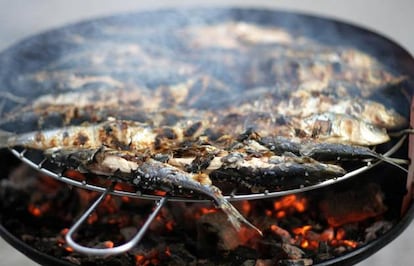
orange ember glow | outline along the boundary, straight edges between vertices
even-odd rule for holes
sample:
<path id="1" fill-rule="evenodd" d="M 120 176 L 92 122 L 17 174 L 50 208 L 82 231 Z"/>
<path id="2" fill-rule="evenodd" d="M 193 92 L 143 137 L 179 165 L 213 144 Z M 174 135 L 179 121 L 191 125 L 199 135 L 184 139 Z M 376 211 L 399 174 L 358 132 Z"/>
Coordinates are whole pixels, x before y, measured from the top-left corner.
<path id="1" fill-rule="evenodd" d="M 251 209 L 251 205 L 249 201 L 243 201 L 241 207 L 241 208 L 243 215 L 247 216 L 248 215 L 250 214 Z"/>
<path id="2" fill-rule="evenodd" d="M 134 187 L 128 184 L 122 183 L 116 183 L 114 189 L 116 190 L 127 191 L 131 192 L 135 191 Z"/>
<path id="3" fill-rule="evenodd" d="M 272 211 L 270 210 L 265 210 L 265 215 L 269 217 L 272 216 Z"/>
<path id="4" fill-rule="evenodd" d="M 343 240 L 343 243 L 348 246 L 352 248 L 356 248 L 358 245 L 358 243 L 354 241 L 348 240 Z"/>
<path id="5" fill-rule="evenodd" d="M 170 220 L 171 221 L 167 221 L 165 225 L 165 226 L 168 231 L 173 231 L 174 227 L 174 221 Z"/>
<path id="6" fill-rule="evenodd" d="M 127 203 L 129 203 L 131 201 L 130 197 L 124 196 L 121 197 L 122 201 L 122 202 Z"/>
<path id="7" fill-rule="evenodd" d="M 200 212 L 204 215 L 205 214 L 217 212 L 217 209 L 209 208 L 200 208 Z"/>
<path id="8" fill-rule="evenodd" d="M 165 191 L 155 190 L 154 193 L 155 195 L 160 196 L 165 196 L 167 193 Z"/>
<path id="9" fill-rule="evenodd" d="M 275 216 L 276 218 L 280 219 L 286 217 L 286 212 L 284 211 L 278 211 Z"/>
<path id="10" fill-rule="evenodd" d="M 213 213 L 217 212 L 217 209 L 216 208 L 212 208 L 202 207 L 198 209 L 193 215 L 194 218 L 196 219 L 200 219 L 201 217 L 202 216 L 206 214 Z"/>
<path id="11" fill-rule="evenodd" d="M 335 239 L 340 240 L 344 239 L 346 233 L 344 229 L 340 228 L 339 228 L 336 233 L 336 235 Z"/>
<path id="12" fill-rule="evenodd" d="M 144 263 L 146 259 L 145 260 L 145 256 L 138 254 L 136 255 L 135 256 L 136 264 L 137 266 L 139 265 L 143 265 L 143 263 Z"/>
<path id="13" fill-rule="evenodd" d="M 156 257 L 157 255 L 155 252 L 154 254 L 150 254 L 150 256 L 147 256 L 140 254 L 135 255 L 135 265 L 140 266 L 145 265 L 158 265 L 160 264 L 160 260 Z"/>
<path id="14" fill-rule="evenodd" d="M 114 243 L 111 241 L 106 241 L 102 244 L 107 248 L 113 248 L 114 247 Z"/>
<path id="15" fill-rule="evenodd" d="M 305 198 L 301 198 L 295 195 L 288 195 L 279 200 L 274 202 L 274 210 L 277 211 L 283 211 L 292 213 L 293 212 L 304 212 L 306 209 L 307 203 Z"/>
<path id="16" fill-rule="evenodd" d="M 39 205 L 31 204 L 28 205 L 28 212 L 34 216 L 36 217 L 40 217 L 50 209 L 50 207 L 51 207 L 49 202 L 44 203 Z"/>
<path id="17" fill-rule="evenodd" d="M 312 230 L 312 226 L 308 225 L 292 229 L 292 233 L 295 235 L 294 242 L 301 247 L 305 249 L 312 249 L 314 250 L 319 248 L 320 242 L 326 242 L 333 246 L 347 246 L 352 248 L 356 248 L 359 244 L 357 242 L 350 240 L 344 240 L 346 235 L 346 231 L 341 228 L 337 229 L 336 235 L 334 229 L 332 228 L 325 229 L 322 233 L 317 233 Z"/>
<path id="18" fill-rule="evenodd" d="M 69 177 L 70 178 L 78 181 L 82 181 L 85 180 L 85 176 L 81 173 L 77 171 L 73 170 L 68 170 L 65 172 L 65 176 Z"/>
<path id="19" fill-rule="evenodd" d="M 95 223 L 98 219 L 98 215 L 95 213 L 97 212 L 93 212 L 87 219 L 87 223 L 90 224 L 91 224 Z"/>
<path id="20" fill-rule="evenodd" d="M 303 240 L 301 244 L 300 245 L 301 247 L 306 249 L 309 248 L 309 244 L 310 245 L 308 241 L 307 240 Z"/>
<path id="21" fill-rule="evenodd" d="M 305 235 L 307 231 L 308 231 L 313 228 L 311 227 L 313 226 L 308 225 L 304 225 L 306 226 L 295 228 L 293 229 L 292 232 L 297 235 Z"/>
<path id="22" fill-rule="evenodd" d="M 68 233 L 69 229 L 67 228 L 65 228 L 61 230 L 60 234 L 64 236 Z"/>
<path id="23" fill-rule="evenodd" d="M 165 255 L 169 257 L 171 256 L 171 252 L 169 247 L 167 246 L 165 250 Z"/>
<path id="24" fill-rule="evenodd" d="M 271 210 L 267 210 L 265 211 L 265 215 L 269 217 L 274 217 L 278 219 L 280 219 L 284 218 L 293 213 L 298 212 L 300 213 L 305 211 L 307 206 L 307 202 L 305 198 L 302 198 L 295 195 L 288 195 L 278 200 L 273 203 L 273 209 Z"/>
<path id="25" fill-rule="evenodd" d="M 32 215 L 36 217 L 40 217 L 42 214 L 39 208 L 32 204 L 29 204 L 28 209 L 28 210 Z"/>

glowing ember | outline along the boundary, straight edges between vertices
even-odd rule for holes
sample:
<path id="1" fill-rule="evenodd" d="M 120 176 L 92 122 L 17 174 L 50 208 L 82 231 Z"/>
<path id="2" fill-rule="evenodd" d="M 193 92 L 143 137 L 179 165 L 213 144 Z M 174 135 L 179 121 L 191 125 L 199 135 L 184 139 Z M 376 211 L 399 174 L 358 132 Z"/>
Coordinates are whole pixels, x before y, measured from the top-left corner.
<path id="1" fill-rule="evenodd" d="M 343 240 L 343 243 L 348 246 L 352 248 L 356 248 L 358 245 L 358 243 L 354 241 L 350 240 Z"/>
<path id="2" fill-rule="evenodd" d="M 242 211 L 243 215 L 248 216 L 250 214 L 252 206 L 251 208 L 251 205 L 249 201 L 243 201 L 241 205 L 241 213 Z"/>
<path id="3" fill-rule="evenodd" d="M 305 225 L 305 226 L 297 228 L 295 228 L 291 231 L 295 234 L 298 235 L 305 235 L 307 231 L 308 231 L 313 228 L 311 227 L 313 226 L 307 225 Z"/>
<path id="4" fill-rule="evenodd" d="M 81 173 L 77 171 L 73 170 L 70 170 L 70 169 L 65 172 L 65 176 L 66 176 L 72 179 L 79 181 L 85 180 L 85 176 Z"/>
<path id="5" fill-rule="evenodd" d="M 333 246 L 347 246 L 352 248 L 356 248 L 359 244 L 357 242 L 350 240 L 344 240 L 346 232 L 343 228 L 339 228 L 336 233 L 336 236 L 333 228 L 326 229 L 321 233 L 317 233 L 312 230 L 312 226 L 306 224 L 305 226 L 292 229 L 292 231 L 295 235 L 294 239 L 296 244 L 305 249 L 311 249 L 315 250 L 319 248 L 320 242 L 326 242 Z"/>
<path id="6" fill-rule="evenodd" d="M 87 219 L 87 223 L 90 224 L 91 224 L 95 223 L 98 219 L 98 214 L 97 216 L 96 212 L 92 212 L 94 213 L 91 213 Z"/>
<path id="7" fill-rule="evenodd" d="M 204 215 L 205 214 L 217 212 L 217 209 L 213 208 L 200 208 L 200 212 Z"/>
<path id="8" fill-rule="evenodd" d="M 170 220 L 171 221 L 167 221 L 165 225 L 165 226 L 168 231 L 172 231 L 174 228 L 174 223 L 175 225 L 174 221 Z"/>
<path id="9" fill-rule="evenodd" d="M 47 202 L 39 205 L 31 204 L 28 205 L 28 212 L 32 214 L 32 215 L 36 217 L 40 217 L 44 214 L 48 212 L 51 206 L 50 203 Z"/>
<path id="10" fill-rule="evenodd" d="M 165 250 L 165 256 L 166 254 L 169 258 L 171 256 L 171 252 L 169 247 L 167 246 Z"/>
<path id="11" fill-rule="evenodd" d="M 143 263 L 144 263 L 146 259 L 145 256 L 138 254 L 136 256 L 135 254 L 136 265 L 143 265 Z"/>
<path id="12" fill-rule="evenodd" d="M 340 240 L 344 239 L 346 233 L 344 229 L 340 228 L 338 230 L 337 228 L 336 237 L 334 237 L 338 240 Z"/>
<path id="13" fill-rule="evenodd" d="M 283 211 L 287 213 L 291 213 L 298 212 L 300 213 L 305 211 L 307 206 L 307 202 L 305 198 L 301 198 L 296 195 L 288 195 L 279 200 L 275 201 L 273 205 L 274 205 L 274 210 L 277 211 Z"/>
<path id="14" fill-rule="evenodd" d="M 29 204 L 28 209 L 28 210 L 32 215 L 36 217 L 40 217 L 42 214 L 40 210 L 41 209 L 32 204 Z"/>
<path id="15" fill-rule="evenodd" d="M 111 241 L 106 241 L 102 244 L 107 248 L 113 248 L 114 247 L 114 243 Z"/>
<path id="16" fill-rule="evenodd" d="M 158 257 L 158 253 L 156 252 L 150 252 L 150 253 L 145 255 L 143 254 L 139 254 L 135 255 L 135 261 L 137 266 L 148 265 L 159 265 L 160 263 L 160 261 Z"/>
<path id="17" fill-rule="evenodd" d="M 276 218 L 280 219 L 286 217 L 286 212 L 284 211 L 278 211 L 275 216 Z"/>
<path id="18" fill-rule="evenodd" d="M 154 193 L 154 195 L 161 196 L 166 196 L 167 193 L 164 191 L 159 190 L 155 190 Z"/>

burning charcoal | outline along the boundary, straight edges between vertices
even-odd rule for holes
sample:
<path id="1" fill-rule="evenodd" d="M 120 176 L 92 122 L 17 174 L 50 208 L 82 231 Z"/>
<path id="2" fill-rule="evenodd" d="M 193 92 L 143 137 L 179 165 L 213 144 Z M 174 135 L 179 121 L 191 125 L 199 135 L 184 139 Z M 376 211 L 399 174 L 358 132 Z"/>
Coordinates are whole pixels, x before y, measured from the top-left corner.
<path id="1" fill-rule="evenodd" d="M 238 233 L 230 223 L 228 222 L 227 217 L 224 213 L 220 212 L 214 212 L 203 215 L 197 222 L 197 248 L 199 252 L 205 255 L 210 254 L 211 251 L 214 255 L 217 249 L 223 251 L 233 250 L 242 243 Z"/>
<path id="2" fill-rule="evenodd" d="M 375 239 L 380 235 L 384 234 L 386 232 L 391 229 L 392 225 L 392 223 L 387 221 L 378 221 L 369 227 L 365 229 L 366 234 L 365 238 L 365 242 L 369 242 Z"/>
<path id="3" fill-rule="evenodd" d="M 379 186 L 373 183 L 368 184 L 368 185 L 348 191 L 337 193 L 328 193 L 324 200 L 319 204 L 322 212 L 329 225 L 336 227 L 340 226 L 344 224 L 362 221 L 368 218 L 378 216 L 384 213 L 387 209 L 384 203 L 384 197 Z"/>
<path id="4" fill-rule="evenodd" d="M 123 237 L 125 239 L 130 239 L 135 236 L 137 232 L 137 228 L 132 226 L 128 226 L 130 227 L 125 227 L 120 229 L 120 233 Z"/>
<path id="5" fill-rule="evenodd" d="M 255 260 L 247 260 L 240 265 L 242 266 L 253 266 L 258 265 Z"/>
<path id="6" fill-rule="evenodd" d="M 168 265 L 178 265 L 176 266 L 184 265 L 195 264 L 196 260 L 196 257 L 187 249 L 183 243 L 170 243 L 169 246 L 170 253 L 171 255 L 169 259 Z"/>
<path id="7" fill-rule="evenodd" d="M 278 262 L 278 265 L 283 266 L 304 266 L 313 265 L 313 260 L 311 259 L 293 259 L 291 260 L 282 260 Z"/>
<path id="8" fill-rule="evenodd" d="M 294 241 L 292 237 L 288 231 L 274 224 L 273 223 L 270 227 L 271 231 L 277 235 L 278 236 L 279 236 L 283 243 L 293 243 L 293 241 Z"/>
<path id="9" fill-rule="evenodd" d="M 258 259 L 254 265 L 255 266 L 268 266 L 275 265 L 275 261 L 274 260 L 266 259 Z"/>
<path id="10" fill-rule="evenodd" d="M 73 257 L 74 256 L 66 256 L 68 257 L 63 257 L 63 259 L 64 259 L 75 265 L 81 265 L 82 263 L 81 264 L 81 259 Z"/>
<path id="11" fill-rule="evenodd" d="M 294 259 L 298 259 L 302 258 L 305 253 L 299 248 L 295 246 L 290 244 L 285 243 L 282 245 L 282 249 L 288 254 L 289 258 Z"/>
<path id="12" fill-rule="evenodd" d="M 266 239 L 260 239 L 257 244 L 257 250 L 260 258 L 284 259 L 289 258 L 288 254 L 286 252 L 282 247 L 282 243 L 279 241 L 268 236 L 264 238 Z"/>
<path id="13" fill-rule="evenodd" d="M 245 246 L 238 246 L 235 250 L 231 252 L 231 255 L 235 257 L 239 257 L 245 259 L 256 259 L 258 256 L 257 251 L 253 248 L 252 248 Z"/>
<path id="14" fill-rule="evenodd" d="M 317 259 L 321 261 L 327 260 L 332 258 L 333 256 L 330 251 L 331 249 L 330 245 L 326 242 L 320 242 L 319 244 L 317 256 Z"/>

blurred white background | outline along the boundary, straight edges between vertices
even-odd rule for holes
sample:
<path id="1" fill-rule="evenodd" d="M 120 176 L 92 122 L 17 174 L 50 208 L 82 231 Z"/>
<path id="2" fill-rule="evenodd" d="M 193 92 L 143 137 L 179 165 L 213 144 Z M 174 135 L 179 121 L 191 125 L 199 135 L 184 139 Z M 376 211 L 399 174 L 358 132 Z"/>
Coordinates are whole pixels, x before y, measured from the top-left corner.
<path id="1" fill-rule="evenodd" d="M 81 20 L 118 13 L 157 9 L 167 7 L 204 6 L 226 6 L 259 7 L 297 11 L 336 18 L 366 27 L 382 34 L 396 41 L 414 55 L 414 35 L 412 31 L 414 23 L 414 2 L 410 0 L 381 1 L 371 0 L 360 1 L 356 0 L 341 1 L 323 0 L 304 1 L 290 0 L 244 0 L 213 0 L 201 2 L 186 0 L 131 1 L 123 0 L 114 1 L 106 0 L 91 0 L 87 1 L 75 0 L 68 1 L 46 0 L 33 0 L 29 1 L 17 0 L 0 0 L 0 51 L 21 39 L 49 29 L 58 27 Z M 358 264 L 359 266 L 378 265 L 382 266 L 389 265 L 414 265 L 414 223 L 400 236 L 390 244 L 368 259 Z M 0 238 L 0 265 L 24 265 L 28 266 L 37 265 L 15 250 Z"/>

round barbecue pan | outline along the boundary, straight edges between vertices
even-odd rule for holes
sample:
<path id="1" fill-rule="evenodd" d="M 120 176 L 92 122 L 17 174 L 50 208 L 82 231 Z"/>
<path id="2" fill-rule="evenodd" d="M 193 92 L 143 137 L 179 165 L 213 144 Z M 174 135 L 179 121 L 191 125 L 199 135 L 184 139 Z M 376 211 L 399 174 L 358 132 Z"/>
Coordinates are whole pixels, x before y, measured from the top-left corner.
<path id="1" fill-rule="evenodd" d="M 51 71 L 58 70 L 68 76 L 74 68 L 77 75 L 82 75 L 82 58 L 71 58 L 73 52 L 81 53 L 83 48 L 87 57 L 88 52 L 96 48 L 83 43 L 89 39 L 95 43 L 126 44 L 137 41 L 145 47 L 155 40 L 142 40 L 140 34 L 133 35 L 139 28 L 143 33 L 147 28 L 156 29 L 160 33 L 156 40 L 171 48 L 167 51 L 154 51 L 159 56 L 179 56 L 180 52 L 184 49 L 177 40 L 169 37 L 168 32 L 189 25 L 199 26 L 210 23 L 227 21 L 252 23 L 265 26 L 277 26 L 325 44 L 356 47 L 361 51 L 371 55 L 391 69 L 409 78 L 414 77 L 414 59 L 408 52 L 394 42 L 374 32 L 352 25 L 335 20 L 295 13 L 270 10 L 227 8 L 222 9 L 194 9 L 153 11 L 113 16 L 74 24 L 31 37 L 9 48 L 0 54 L 0 82 L 3 94 L 10 93 L 16 97 L 4 97 L 2 104 L 2 112 L 12 112 L 22 99 L 36 97 L 67 89 L 65 84 L 59 83 L 60 76 L 48 78 L 40 75 L 34 78 L 21 78 L 35 71 Z M 353 264 L 371 255 L 398 236 L 410 223 L 414 216 L 414 207 L 411 203 L 400 219 L 391 230 L 377 240 L 339 257 L 320 263 L 320 265 L 339 264 Z M 137 78 L 134 73 L 113 69 L 108 75 L 142 85 L 158 85 L 164 82 L 176 82 L 180 80 L 180 73 L 157 73 L 157 68 L 151 73 L 145 73 Z M 0 231 L 3 238 L 21 252 L 40 264 L 63 265 L 72 265 L 67 262 L 39 252 L 12 234 L 2 225 Z M 18 124 L 21 130 L 33 129 L 32 117 L 26 116 Z M 409 107 L 398 111 L 409 117 Z M 8 172 L 5 163 L 1 163 L 1 173 Z M 410 79 L 405 83 L 409 90 L 413 88 Z M 392 98 L 394 106 L 399 107 L 398 99 Z M 1 213 L 1 220 L 7 219 L 7 213 Z M 205 62 L 201 62 L 198 67 L 202 68 L 209 58 Z M 59 69 L 54 68 L 59 60 Z M 11 125 L 16 132 L 16 123 Z M 7 129 L 8 124 L 3 124 L 3 129 Z M 71 66 L 70 62 L 80 63 Z M 229 75 L 229 82 L 233 81 Z M 222 77 L 226 79 L 225 72 Z M 199 103 L 203 105 L 210 103 Z"/>

